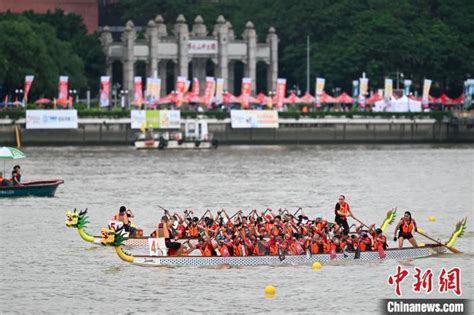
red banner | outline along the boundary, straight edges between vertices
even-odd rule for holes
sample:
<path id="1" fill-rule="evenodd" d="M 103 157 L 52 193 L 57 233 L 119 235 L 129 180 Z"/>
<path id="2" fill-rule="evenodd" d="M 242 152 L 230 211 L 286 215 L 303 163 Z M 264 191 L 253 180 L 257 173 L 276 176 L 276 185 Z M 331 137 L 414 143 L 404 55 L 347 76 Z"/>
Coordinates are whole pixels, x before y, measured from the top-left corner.
<path id="1" fill-rule="evenodd" d="M 138 106 L 141 106 L 143 102 L 142 80 L 142 78 L 140 77 L 135 77 L 134 80 L 134 99 L 133 103 Z"/>
<path id="2" fill-rule="evenodd" d="M 100 102 L 100 106 L 103 107 L 108 107 L 110 104 L 109 96 L 110 94 L 110 77 L 108 76 L 101 76 L 101 83 Z"/>
<path id="3" fill-rule="evenodd" d="M 66 76 L 60 76 L 59 81 L 59 87 L 58 100 L 65 101 L 67 102 L 68 100 L 68 77 Z"/>
<path id="4" fill-rule="evenodd" d="M 25 76 L 24 93 L 23 103 L 24 105 L 27 104 L 28 96 L 30 90 L 32 85 L 33 79 L 34 81 L 34 76 L 32 75 L 27 75 L 29 76 Z"/>
<path id="5" fill-rule="evenodd" d="M 213 77 L 206 77 L 206 83 L 204 95 L 204 104 L 209 108 L 211 108 L 212 99 L 214 94 L 215 80 Z"/>
<path id="6" fill-rule="evenodd" d="M 276 96 L 275 94 L 276 100 L 276 107 L 279 109 L 283 107 L 285 95 L 286 93 L 286 79 L 277 79 L 276 92 Z"/>
<path id="7" fill-rule="evenodd" d="M 179 107 L 182 105 L 184 97 L 184 95 L 186 91 L 186 81 L 187 81 L 185 77 L 179 77 L 177 78 L 176 87 L 176 106 Z"/>
<path id="8" fill-rule="evenodd" d="M 241 104 L 242 108 L 246 109 L 249 108 L 249 101 L 251 90 L 251 78 L 244 78 L 246 77 L 242 78 L 241 98 Z"/>

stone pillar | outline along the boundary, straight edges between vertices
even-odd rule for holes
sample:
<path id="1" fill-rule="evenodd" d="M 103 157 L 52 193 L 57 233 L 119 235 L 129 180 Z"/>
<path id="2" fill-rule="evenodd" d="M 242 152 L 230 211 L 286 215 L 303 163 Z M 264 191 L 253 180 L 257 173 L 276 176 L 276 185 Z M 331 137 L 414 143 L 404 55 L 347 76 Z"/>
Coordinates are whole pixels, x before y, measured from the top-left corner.
<path id="1" fill-rule="evenodd" d="M 188 78 L 188 56 L 187 47 L 189 36 L 189 32 L 187 24 L 185 19 L 183 15 L 179 15 L 176 21 L 175 28 L 175 34 L 177 38 L 178 50 L 178 72 L 179 76 L 182 76 Z"/>
<path id="2" fill-rule="evenodd" d="M 268 32 L 266 41 L 269 46 L 270 50 L 270 62 L 267 68 L 267 85 L 268 89 L 274 91 L 276 88 L 276 82 L 278 75 L 278 36 L 277 36 L 274 28 L 270 27 Z"/>
<path id="3" fill-rule="evenodd" d="M 224 78 L 224 89 L 228 89 L 229 76 L 228 67 L 228 44 L 229 40 L 228 35 L 228 25 L 221 14 L 216 21 L 215 30 L 215 35 L 217 39 L 218 45 L 218 50 L 217 63 L 218 67 L 217 72 L 217 77 L 221 77 Z"/>
<path id="4" fill-rule="evenodd" d="M 252 92 L 255 92 L 256 88 L 256 59 L 257 41 L 257 37 L 255 29 L 253 23 L 249 20 L 246 25 L 246 29 L 242 35 L 247 45 L 247 55 L 246 62 L 244 70 L 244 76 L 252 78 Z"/>
<path id="5" fill-rule="evenodd" d="M 149 49 L 148 67 L 148 71 L 147 73 L 148 77 L 153 77 L 157 71 L 158 61 L 158 30 L 156 25 L 154 21 L 150 20 L 147 27 L 146 32 L 146 37 Z"/>
<path id="6" fill-rule="evenodd" d="M 162 96 L 166 95 L 167 91 L 167 63 L 170 61 L 165 59 L 166 60 L 163 60 L 159 61 L 158 70 L 158 75 L 161 80 L 161 96 Z"/>
<path id="7" fill-rule="evenodd" d="M 193 77 L 197 78 L 199 80 L 200 94 L 202 95 L 204 91 L 206 74 L 206 66 L 207 60 L 203 58 L 194 58 L 192 61 L 192 71 Z"/>
<path id="8" fill-rule="evenodd" d="M 125 30 L 122 35 L 123 49 L 123 88 L 129 91 L 129 103 L 133 100 L 134 82 L 134 65 L 135 61 L 134 50 L 134 46 L 136 38 L 136 32 L 132 21 L 128 21 L 126 24 Z"/>
<path id="9" fill-rule="evenodd" d="M 106 59 L 106 75 L 111 77 L 111 82 L 113 82 L 112 79 L 112 61 L 110 57 L 110 47 L 113 41 L 112 35 L 108 26 L 105 26 L 100 36 L 101 45 L 102 45 Z"/>
<path id="10" fill-rule="evenodd" d="M 228 83 L 227 90 L 231 93 L 235 95 L 234 86 L 235 86 L 234 79 L 234 69 L 235 63 L 234 61 L 230 61 L 228 65 Z"/>

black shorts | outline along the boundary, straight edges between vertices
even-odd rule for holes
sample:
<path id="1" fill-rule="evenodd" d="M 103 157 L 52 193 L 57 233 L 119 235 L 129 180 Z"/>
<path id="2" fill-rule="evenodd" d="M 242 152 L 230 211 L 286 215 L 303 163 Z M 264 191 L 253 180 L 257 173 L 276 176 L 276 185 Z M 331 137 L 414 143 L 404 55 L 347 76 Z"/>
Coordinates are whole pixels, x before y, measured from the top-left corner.
<path id="1" fill-rule="evenodd" d="M 399 232 L 399 233 L 398 237 L 400 238 L 401 237 L 408 240 L 412 238 L 413 238 L 413 237 L 412 233 L 405 233 Z"/>
<path id="2" fill-rule="evenodd" d="M 168 249 L 172 249 L 176 250 L 180 249 L 181 245 L 181 243 L 177 242 L 172 242 L 167 240 L 166 239 L 165 244 Z"/>

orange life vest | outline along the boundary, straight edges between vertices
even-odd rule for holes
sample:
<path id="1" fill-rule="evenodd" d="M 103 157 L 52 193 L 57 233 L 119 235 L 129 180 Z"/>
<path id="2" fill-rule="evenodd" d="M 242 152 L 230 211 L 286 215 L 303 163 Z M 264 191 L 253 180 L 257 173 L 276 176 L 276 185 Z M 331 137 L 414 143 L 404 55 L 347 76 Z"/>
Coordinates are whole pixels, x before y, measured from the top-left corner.
<path id="1" fill-rule="evenodd" d="M 229 257 L 230 255 L 229 249 L 228 249 L 227 245 L 223 244 L 225 245 L 219 246 L 219 251 L 222 257 Z"/>
<path id="2" fill-rule="evenodd" d="M 210 248 L 210 244 L 207 243 L 205 244 L 200 247 L 199 248 L 201 252 L 202 256 L 208 257 L 212 256 L 212 249 Z"/>
<path id="3" fill-rule="evenodd" d="M 408 223 L 405 221 L 403 223 L 402 227 L 402 231 L 404 234 L 408 234 L 412 232 L 414 228 L 414 225 L 412 221 L 410 219 L 410 223 L 406 224 Z"/>
<path id="4" fill-rule="evenodd" d="M 331 250 L 331 245 L 329 241 L 325 240 L 324 239 L 322 244 L 323 246 L 323 252 L 325 253 L 329 253 Z"/>
<path id="5" fill-rule="evenodd" d="M 316 242 L 312 242 L 310 248 L 311 254 L 318 254 L 319 252 L 319 246 Z"/>
<path id="6" fill-rule="evenodd" d="M 188 231 L 189 235 L 191 238 L 195 238 L 199 236 L 198 230 L 197 226 L 193 226 L 192 225 L 188 226 Z"/>
<path id="7" fill-rule="evenodd" d="M 347 202 L 346 203 L 345 201 L 343 205 L 339 204 L 340 206 L 339 212 L 342 213 L 343 216 L 347 216 L 349 213 L 349 206 Z"/>
<path id="8" fill-rule="evenodd" d="M 276 242 L 272 242 L 269 247 L 270 254 L 271 256 L 275 256 L 278 255 L 278 246 Z"/>
<path id="9" fill-rule="evenodd" d="M 114 215 L 114 220 L 119 221 L 124 223 L 124 225 L 129 225 L 129 222 L 128 217 L 125 212 L 122 216 L 119 211 L 118 213 Z"/>
<path id="10" fill-rule="evenodd" d="M 384 245 L 385 243 L 386 245 L 386 237 L 384 235 L 380 235 L 375 238 L 374 237 L 373 249 L 375 250 L 379 250 L 379 248 L 381 245 L 383 249 Z"/>
<path id="11" fill-rule="evenodd" d="M 162 238 L 170 238 L 170 235 L 168 227 L 166 223 L 160 223 L 157 225 L 156 232 L 156 237 Z"/>
<path id="12" fill-rule="evenodd" d="M 242 253 L 241 245 L 243 245 L 239 243 L 238 245 L 233 245 L 233 255 L 236 256 L 243 256 Z"/>

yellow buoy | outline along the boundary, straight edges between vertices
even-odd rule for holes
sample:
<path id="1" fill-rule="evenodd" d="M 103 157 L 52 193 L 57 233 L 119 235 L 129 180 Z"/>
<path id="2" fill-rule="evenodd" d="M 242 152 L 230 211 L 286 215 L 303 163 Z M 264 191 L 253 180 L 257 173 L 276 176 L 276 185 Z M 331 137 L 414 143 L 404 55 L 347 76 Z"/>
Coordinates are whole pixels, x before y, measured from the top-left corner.
<path id="1" fill-rule="evenodd" d="M 428 219 L 430 222 L 435 222 L 436 221 L 436 217 L 434 216 L 429 216 Z"/>
<path id="2" fill-rule="evenodd" d="M 322 266 L 320 262 L 314 262 L 312 265 L 312 269 L 321 269 Z"/>
<path id="3" fill-rule="evenodd" d="M 424 233 L 425 232 L 423 228 L 417 228 L 417 229 L 420 233 Z"/>
<path id="4" fill-rule="evenodd" d="M 265 287 L 264 291 L 266 295 L 275 295 L 276 291 L 275 287 L 271 286 L 273 285 L 269 285 Z"/>

